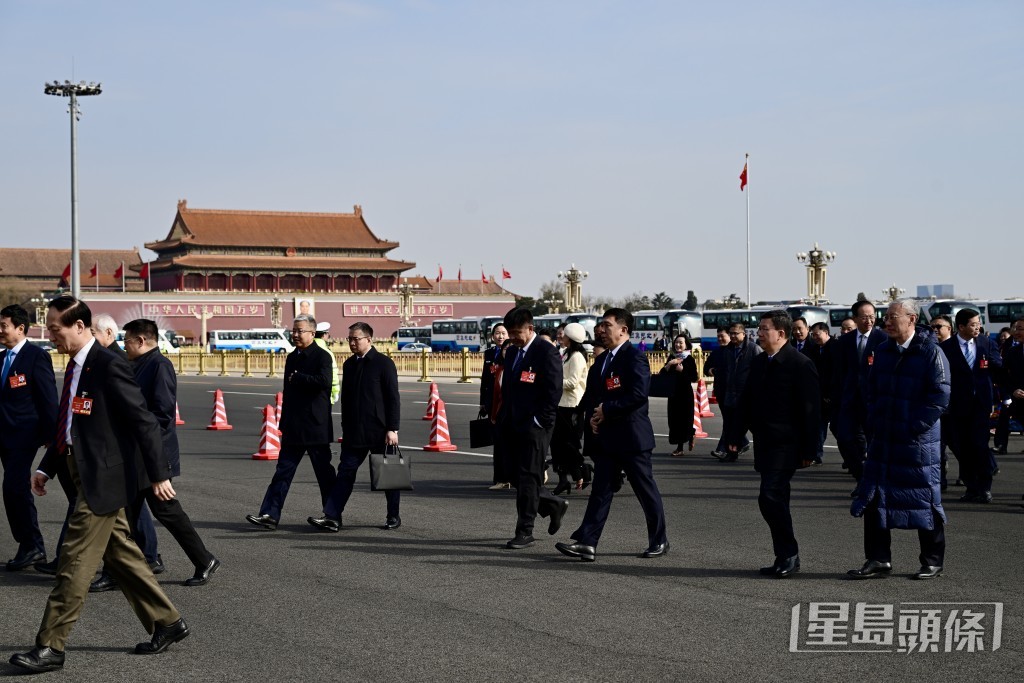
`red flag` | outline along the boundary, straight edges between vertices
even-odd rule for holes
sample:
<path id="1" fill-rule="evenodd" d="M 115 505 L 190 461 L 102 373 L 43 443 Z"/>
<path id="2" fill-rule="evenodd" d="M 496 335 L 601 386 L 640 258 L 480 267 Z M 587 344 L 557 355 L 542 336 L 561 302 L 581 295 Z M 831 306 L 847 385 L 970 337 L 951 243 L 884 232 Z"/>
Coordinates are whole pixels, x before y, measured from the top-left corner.
<path id="1" fill-rule="evenodd" d="M 511 277 L 510 273 L 503 266 L 502 269 L 502 278 L 505 279 L 510 279 Z"/>
<path id="2" fill-rule="evenodd" d="M 740 187 L 741 191 L 743 191 L 747 184 L 748 171 L 747 170 L 747 164 L 745 163 L 742 171 L 739 177 L 741 182 Z"/>
<path id="3" fill-rule="evenodd" d="M 458 272 L 457 278 L 460 283 L 462 280 L 461 271 L 461 267 L 460 265 Z"/>
<path id="4" fill-rule="evenodd" d="M 442 280 L 443 276 L 443 270 L 441 265 L 439 263 L 438 270 L 438 274 L 435 280 L 435 282 L 439 282 Z"/>
<path id="5" fill-rule="evenodd" d="M 121 264 L 115 272 L 113 276 L 117 279 L 121 279 L 123 277 L 124 271 L 124 264 L 122 260 Z"/>
<path id="6" fill-rule="evenodd" d="M 62 273 L 61 280 L 65 281 L 69 281 L 71 274 L 72 267 L 70 261 Z"/>
<path id="7" fill-rule="evenodd" d="M 482 268 L 481 273 L 481 279 L 484 284 L 486 284 L 489 282 Z"/>
<path id="8" fill-rule="evenodd" d="M 144 263 L 141 268 L 139 272 L 139 277 L 142 279 L 147 279 L 149 275 L 150 265 L 149 263 Z"/>
<path id="9" fill-rule="evenodd" d="M 90 277 L 95 278 L 99 277 L 98 276 L 98 263 L 96 263 L 90 270 Z"/>

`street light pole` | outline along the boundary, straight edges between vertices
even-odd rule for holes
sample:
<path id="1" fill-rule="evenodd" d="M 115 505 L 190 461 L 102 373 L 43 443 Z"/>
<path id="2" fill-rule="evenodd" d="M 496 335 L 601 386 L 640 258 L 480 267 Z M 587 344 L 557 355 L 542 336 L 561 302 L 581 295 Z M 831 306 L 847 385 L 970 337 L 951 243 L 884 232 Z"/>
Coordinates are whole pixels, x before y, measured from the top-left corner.
<path id="1" fill-rule="evenodd" d="M 836 257 L 836 252 L 826 251 L 821 250 L 816 242 L 810 252 L 800 252 L 796 254 L 796 259 L 800 262 L 805 264 L 807 269 L 807 297 L 814 306 L 826 299 L 826 275 L 828 264 L 834 261 Z"/>
<path id="2" fill-rule="evenodd" d="M 77 168 L 77 122 L 81 114 L 77 104 L 77 97 L 100 95 L 102 91 L 101 84 L 97 83 L 91 83 L 87 84 L 83 81 L 77 84 L 73 84 L 66 80 L 61 84 L 56 81 L 44 85 L 44 94 L 70 98 L 69 108 L 70 118 L 71 150 L 71 220 L 72 224 L 71 247 L 71 282 L 72 294 L 76 299 L 81 297 L 80 285 L 81 277 L 80 272 L 78 234 Z"/>
<path id="3" fill-rule="evenodd" d="M 567 312 L 571 313 L 575 312 L 579 312 L 583 310 L 582 297 L 582 290 L 581 283 L 590 275 L 585 271 L 578 270 L 573 263 L 568 271 L 557 273 L 558 279 L 565 283 L 565 303 Z"/>

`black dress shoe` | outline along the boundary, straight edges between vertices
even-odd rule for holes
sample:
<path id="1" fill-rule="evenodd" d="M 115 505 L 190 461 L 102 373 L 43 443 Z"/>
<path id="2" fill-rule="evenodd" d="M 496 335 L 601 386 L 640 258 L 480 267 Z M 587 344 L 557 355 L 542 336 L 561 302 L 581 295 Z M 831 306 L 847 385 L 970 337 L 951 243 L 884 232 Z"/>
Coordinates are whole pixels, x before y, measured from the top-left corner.
<path id="1" fill-rule="evenodd" d="M 942 566 L 935 566 L 923 565 L 917 573 L 913 574 L 911 578 L 917 580 L 926 580 L 936 578 L 942 574 L 943 568 Z"/>
<path id="2" fill-rule="evenodd" d="M 593 562 L 596 558 L 596 551 L 595 547 L 572 541 L 574 542 L 568 544 L 559 542 L 555 544 L 556 549 L 563 554 L 570 557 L 577 558 L 585 562 Z"/>
<path id="3" fill-rule="evenodd" d="M 534 537 L 531 535 L 525 535 L 517 533 L 515 537 L 506 543 L 506 549 L 523 549 L 533 545 L 535 541 Z"/>
<path id="4" fill-rule="evenodd" d="M 19 551 L 16 556 L 6 563 L 6 571 L 19 571 L 33 565 L 38 562 L 45 562 L 46 558 L 45 553 L 34 549 L 27 551 Z"/>
<path id="5" fill-rule="evenodd" d="M 314 527 L 322 531 L 333 532 L 338 532 L 341 527 L 341 521 L 332 519 L 325 516 L 315 517 L 307 517 L 307 522 Z"/>
<path id="6" fill-rule="evenodd" d="M 891 562 L 882 562 L 869 560 L 859 569 L 848 570 L 847 574 L 850 578 L 859 579 L 877 578 L 887 576 L 891 573 L 892 569 Z"/>
<path id="7" fill-rule="evenodd" d="M 58 562 L 56 558 L 48 562 L 38 562 L 33 566 L 37 571 L 49 575 L 56 575 L 58 567 Z"/>
<path id="8" fill-rule="evenodd" d="M 172 644 L 185 638 L 191 633 L 183 618 L 179 618 L 176 622 L 166 626 L 156 625 L 151 641 L 136 644 L 135 654 L 142 654 L 146 655 L 162 653 Z"/>
<path id="9" fill-rule="evenodd" d="M 150 568 L 154 575 L 162 574 L 165 570 L 165 566 L 162 561 L 162 557 L 158 554 L 156 559 L 152 561 L 147 562 Z"/>
<path id="10" fill-rule="evenodd" d="M 391 530 L 399 528 L 401 525 L 401 521 L 400 517 L 387 517 L 382 529 L 387 530 Z"/>
<path id="11" fill-rule="evenodd" d="M 220 566 L 221 562 L 214 556 L 206 566 L 196 569 L 194 576 L 184 581 L 182 585 L 187 586 L 198 586 L 205 585 Z"/>
<path id="12" fill-rule="evenodd" d="M 278 524 L 278 520 L 266 514 L 261 515 L 247 515 L 246 519 L 251 523 L 269 530 L 276 530 Z"/>
<path id="13" fill-rule="evenodd" d="M 799 555 L 795 555 L 788 558 L 777 558 L 773 565 L 760 568 L 759 573 L 764 576 L 774 576 L 780 578 L 786 578 L 799 571 L 800 565 Z"/>
<path id="14" fill-rule="evenodd" d="M 65 653 L 48 647 L 37 647 L 28 652 L 15 654 L 9 658 L 9 663 L 36 673 L 40 673 L 57 670 L 63 667 L 65 659 Z"/>
<path id="15" fill-rule="evenodd" d="M 104 572 L 96 579 L 90 583 L 89 590 L 90 593 L 94 593 L 110 591 L 117 589 L 118 585 L 112 576 Z"/>
<path id="16" fill-rule="evenodd" d="M 641 558 L 650 558 L 659 557 L 667 554 L 670 546 L 669 542 L 666 541 L 665 543 L 652 545 L 637 556 Z"/>
<path id="17" fill-rule="evenodd" d="M 551 513 L 548 530 L 549 535 L 553 535 L 557 533 L 561 525 L 564 515 L 568 509 L 569 505 L 568 501 L 564 500 L 561 500 L 557 508 Z"/>

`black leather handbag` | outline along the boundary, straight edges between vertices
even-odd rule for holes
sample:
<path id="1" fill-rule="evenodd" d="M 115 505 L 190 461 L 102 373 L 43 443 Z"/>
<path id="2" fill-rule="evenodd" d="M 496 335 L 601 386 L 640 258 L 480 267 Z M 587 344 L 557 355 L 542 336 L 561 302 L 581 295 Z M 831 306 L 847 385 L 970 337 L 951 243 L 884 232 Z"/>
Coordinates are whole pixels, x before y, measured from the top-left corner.
<path id="1" fill-rule="evenodd" d="M 471 420 L 469 424 L 470 430 L 470 448 L 478 448 L 492 446 L 494 441 L 493 436 L 493 426 L 489 418 L 478 418 L 480 419 Z"/>
<path id="2" fill-rule="evenodd" d="M 370 453 L 371 491 L 402 491 L 413 490 L 411 475 L 411 460 L 402 454 L 399 445 L 391 446 L 387 445 L 382 453 Z"/>

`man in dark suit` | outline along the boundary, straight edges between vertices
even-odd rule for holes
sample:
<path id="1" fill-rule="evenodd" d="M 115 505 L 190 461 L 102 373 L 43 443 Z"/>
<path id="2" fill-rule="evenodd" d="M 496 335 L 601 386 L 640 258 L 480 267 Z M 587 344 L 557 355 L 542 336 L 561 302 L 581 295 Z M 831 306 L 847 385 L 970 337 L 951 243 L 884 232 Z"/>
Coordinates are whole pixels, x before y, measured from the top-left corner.
<path id="1" fill-rule="evenodd" d="M 136 654 L 157 654 L 189 635 L 189 627 L 159 586 L 138 545 L 131 538 L 131 530 L 124 511 L 142 487 L 151 486 L 157 498 L 167 501 L 175 497 L 156 420 L 150 412 L 126 362 L 98 345 L 90 332 L 91 312 L 86 304 L 68 295 L 50 301 L 46 322 L 50 337 L 60 351 L 71 357 L 65 372 L 53 441 L 31 480 L 33 492 L 44 496 L 47 481 L 57 475 L 71 480 L 76 491 L 76 505 L 61 554 L 56 585 L 48 600 L 33 650 L 11 656 L 10 663 L 36 673 L 63 668 L 65 644 L 80 613 L 93 576 L 102 558 L 152 639 L 136 646 Z"/>
<path id="2" fill-rule="evenodd" d="M 56 424 L 57 400 L 51 357 L 47 352 L 29 342 L 26 337 L 29 320 L 27 311 L 17 304 L 0 309 L 0 343 L 5 349 L 0 355 L 2 370 L 0 390 L 0 458 L 4 469 L 3 484 L 3 502 L 12 534 L 18 545 L 17 555 L 6 563 L 7 571 L 18 571 L 46 559 L 44 541 L 38 525 L 37 514 L 30 488 L 31 467 L 38 448 L 52 441 Z"/>
<path id="3" fill-rule="evenodd" d="M 321 503 L 325 504 L 336 480 L 335 472 L 331 464 L 331 444 L 334 440 L 331 406 L 332 377 L 334 373 L 331 353 L 314 342 L 317 321 L 309 314 L 300 314 L 293 320 L 292 339 L 295 349 L 287 356 L 284 374 L 282 408 L 279 429 L 281 436 L 281 448 L 275 471 L 257 515 L 247 515 L 246 519 L 251 523 L 269 530 L 277 528 L 284 503 L 297 468 L 304 454 L 308 452 L 321 494 Z"/>
<path id="4" fill-rule="evenodd" d="M 848 334 L 843 334 L 834 342 L 836 346 L 831 384 L 831 404 L 833 411 L 832 429 L 845 467 L 859 483 L 863 470 L 863 464 L 867 450 L 867 433 L 865 428 L 867 411 L 866 400 L 866 384 L 875 348 L 887 339 L 887 334 L 875 327 L 876 319 L 875 307 L 871 302 L 863 300 L 854 304 L 851 309 L 857 329 Z"/>
<path id="5" fill-rule="evenodd" d="M 603 346 L 608 349 L 595 363 L 588 375 L 586 391 L 581 403 L 593 434 L 595 470 L 593 487 L 582 522 L 572 535 L 570 543 L 557 543 L 556 548 L 565 555 L 587 561 L 594 561 L 599 540 L 608 515 L 613 497 L 620 484 L 620 474 L 624 469 L 645 516 L 648 534 L 648 548 L 639 555 L 644 558 L 661 557 L 669 551 L 663 502 L 652 472 L 651 454 L 655 444 L 653 428 L 648 415 L 650 368 L 646 355 L 638 351 L 629 341 L 634 317 L 621 307 L 607 310 L 595 329 Z"/>
<path id="6" fill-rule="evenodd" d="M 372 345 L 373 328 L 364 322 L 357 322 L 349 327 L 348 343 L 352 354 L 345 362 L 342 369 L 341 404 L 342 416 L 341 420 L 343 443 L 336 481 L 324 504 L 322 517 L 308 517 L 309 524 L 323 531 L 338 532 L 342 524 L 342 515 L 353 490 L 357 471 L 369 454 L 383 452 L 386 446 L 397 446 L 400 421 L 400 402 L 396 367 L 392 359 L 378 352 Z M 400 509 L 400 490 L 386 490 L 385 495 L 387 506 L 384 530 L 392 530 L 401 526 Z"/>
<path id="7" fill-rule="evenodd" d="M 719 403 L 722 413 L 722 427 L 726 448 L 713 456 L 724 462 L 735 462 L 740 454 L 750 449 L 746 429 L 739 418 L 740 401 L 746 384 L 753 359 L 762 352 L 760 347 L 747 337 L 745 325 L 741 322 L 734 322 L 729 329 L 731 343 L 725 355 L 726 368 L 724 394 L 720 393 Z"/>
<path id="8" fill-rule="evenodd" d="M 744 426 L 750 429 L 754 437 L 754 464 L 762 479 L 758 501 L 760 510 L 771 531 L 775 562 L 759 570 L 762 575 L 787 578 L 800 569 L 800 560 L 790 512 L 790 482 L 797 468 L 810 466 L 817 452 L 820 424 L 820 389 L 814 362 L 788 342 L 793 324 L 788 314 L 780 309 L 762 313 L 758 330 L 758 342 L 765 353 L 754 359 L 741 403 Z"/>
<path id="9" fill-rule="evenodd" d="M 790 342 L 795 349 L 803 353 L 808 349 L 814 346 L 813 340 L 809 339 L 810 330 L 806 318 L 801 317 L 792 320 L 792 338 Z"/>
<path id="10" fill-rule="evenodd" d="M 1008 407 L 1004 407 L 1014 419 L 1024 421 L 1024 318 L 1018 318 L 1011 326 L 1011 340 L 1006 344 L 1006 348 L 1004 353 L 1003 386 L 1005 396 L 1013 402 Z"/>
<path id="11" fill-rule="evenodd" d="M 502 377 L 502 404 L 499 416 L 499 434 L 510 457 L 515 459 L 510 465 L 516 475 L 510 483 L 517 488 L 517 520 L 514 537 L 505 544 L 508 549 L 522 549 L 534 544 L 533 529 L 536 516 L 549 517 L 549 534 L 556 534 L 568 505 L 567 501 L 555 496 L 543 487 L 544 462 L 554 426 L 558 402 L 561 398 L 563 377 L 561 358 L 555 346 L 539 338 L 534 330 L 532 313 L 526 308 L 516 308 L 506 314 L 504 320 L 511 344 L 506 350 L 504 371 Z"/>
<path id="12" fill-rule="evenodd" d="M 948 410 L 943 426 L 947 431 L 944 440 L 959 462 L 960 478 L 968 488 L 961 502 L 990 503 L 992 498 L 991 491 L 992 479 L 996 466 L 995 458 L 989 447 L 989 422 L 994 400 L 993 377 L 1001 372 L 1002 360 L 999 352 L 987 336 L 980 335 L 981 327 L 980 312 L 972 309 L 961 309 L 955 316 L 956 334 L 940 344 L 950 366 L 950 396 Z"/>
<path id="13" fill-rule="evenodd" d="M 810 342 L 804 346 L 803 351 L 814 363 L 818 375 L 819 391 L 821 396 L 820 417 L 820 428 L 817 452 L 813 464 L 821 465 L 823 461 L 823 447 L 826 439 L 831 418 L 831 408 L 830 393 L 832 369 L 834 362 L 834 354 L 837 347 L 832 340 L 828 324 L 824 322 L 819 322 L 811 326 L 809 332 Z"/>
<path id="14" fill-rule="evenodd" d="M 180 476 L 180 454 L 176 430 L 177 381 L 173 364 L 160 351 L 158 345 L 158 327 L 153 320 L 140 319 L 128 322 L 124 328 L 125 351 L 131 363 L 135 379 L 143 394 L 148 408 L 156 418 L 160 427 L 164 453 L 172 477 Z M 130 520 L 137 520 L 142 510 L 146 505 L 176 540 L 195 568 L 194 575 L 182 583 L 186 586 L 205 585 L 221 563 L 206 547 L 177 498 L 166 501 L 159 499 L 150 488 L 143 489 L 131 507 Z"/>

